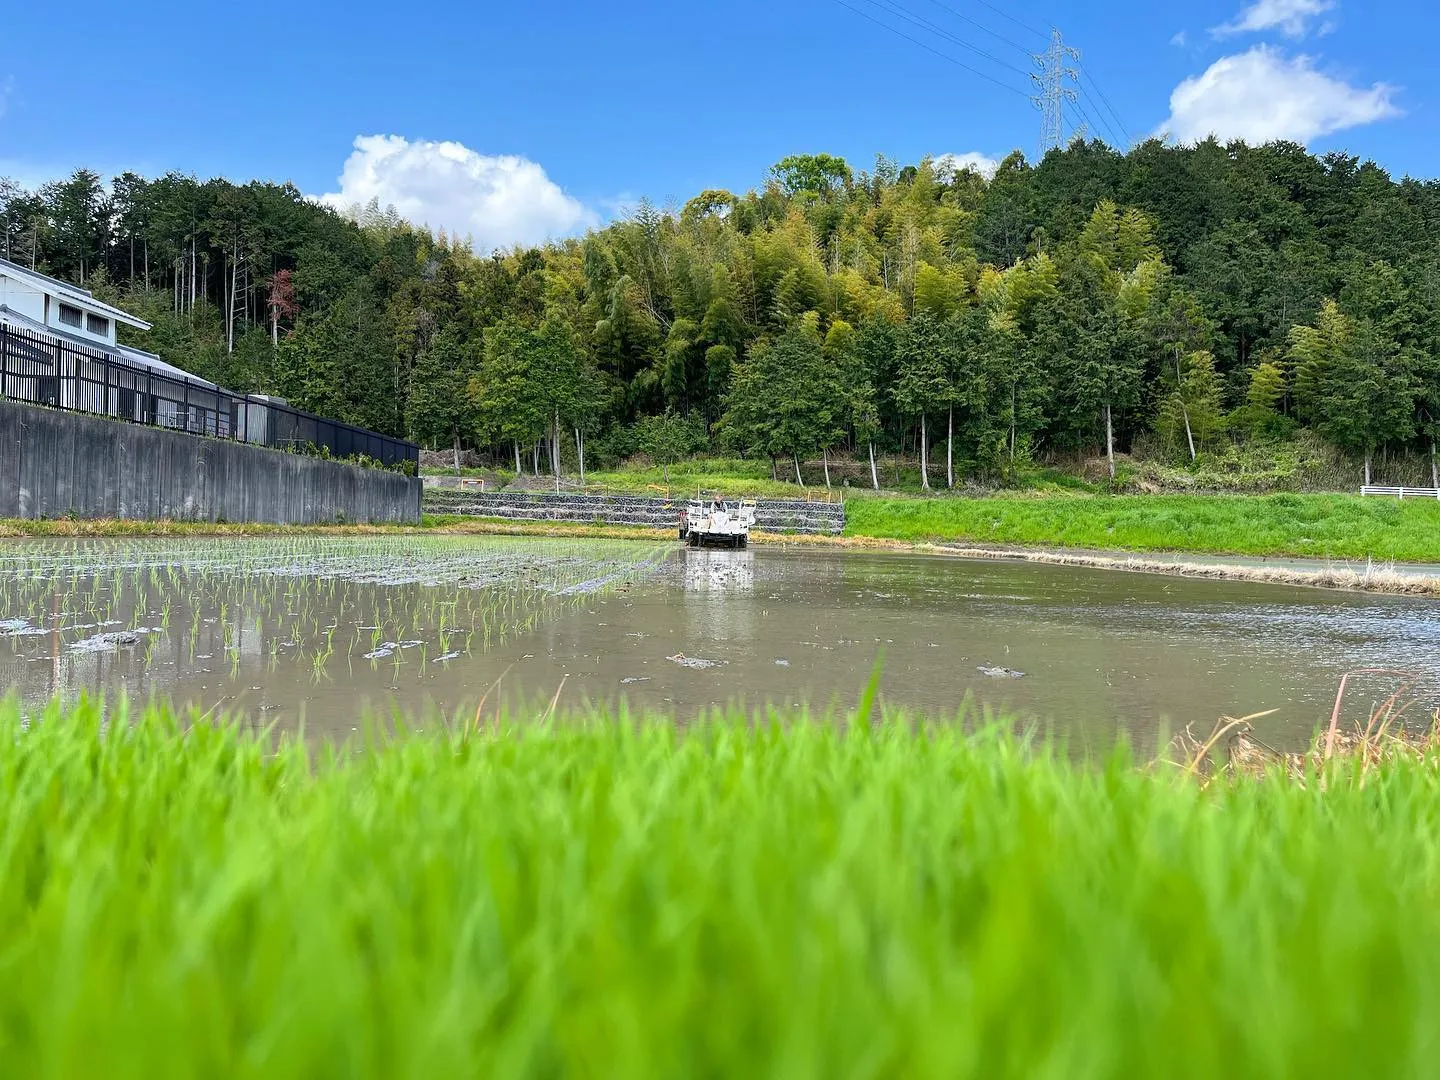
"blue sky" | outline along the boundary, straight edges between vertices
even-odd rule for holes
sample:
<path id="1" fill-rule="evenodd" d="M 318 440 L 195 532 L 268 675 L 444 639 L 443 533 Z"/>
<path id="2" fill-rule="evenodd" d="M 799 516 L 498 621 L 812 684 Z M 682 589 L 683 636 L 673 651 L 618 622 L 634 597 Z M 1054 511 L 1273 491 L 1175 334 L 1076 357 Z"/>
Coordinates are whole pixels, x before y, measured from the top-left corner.
<path id="1" fill-rule="evenodd" d="M 1026 98 L 1026 48 L 1044 48 L 1039 31 L 1057 24 L 1083 55 L 1083 110 L 1112 142 L 1167 128 L 1183 139 L 1205 134 L 1295 138 L 1318 150 L 1345 148 L 1402 175 L 1440 176 L 1440 66 L 1435 61 L 1440 5 L 1431 0 L 1206 0 L 1188 5 L 1125 0 L 1077 5 L 1048 0 L 736 0 L 719 4 L 634 0 L 628 3 L 470 3 L 415 0 L 405 5 L 320 0 L 234 5 L 68 3 L 64 23 L 75 31 L 58 51 L 54 7 L 2 0 L 8 42 L 46 42 L 45 47 L 0 49 L 0 172 L 31 183 L 77 167 L 285 180 L 338 203 L 376 196 L 413 218 L 475 236 L 479 246 L 534 240 L 603 220 L 642 195 L 662 204 L 710 187 L 751 188 L 787 153 L 828 151 L 866 168 L 878 152 L 908 162 L 927 154 L 1034 152 L 1040 118 Z"/>

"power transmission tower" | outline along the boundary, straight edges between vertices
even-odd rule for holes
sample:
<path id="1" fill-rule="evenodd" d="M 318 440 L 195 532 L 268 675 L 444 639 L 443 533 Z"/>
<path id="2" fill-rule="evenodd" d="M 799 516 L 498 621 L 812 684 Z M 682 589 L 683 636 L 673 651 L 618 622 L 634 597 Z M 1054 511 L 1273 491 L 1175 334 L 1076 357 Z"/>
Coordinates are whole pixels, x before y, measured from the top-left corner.
<path id="1" fill-rule="evenodd" d="M 1077 100 L 1077 91 L 1067 83 L 1079 84 L 1079 69 L 1069 65 L 1080 60 L 1080 51 L 1064 44 L 1061 31 L 1052 27 L 1050 45 L 1044 53 L 1035 54 L 1032 58 L 1039 71 L 1030 75 L 1038 91 L 1030 100 L 1042 113 L 1042 122 L 1039 155 L 1041 159 L 1049 150 L 1062 147 L 1064 135 L 1063 102 Z"/>

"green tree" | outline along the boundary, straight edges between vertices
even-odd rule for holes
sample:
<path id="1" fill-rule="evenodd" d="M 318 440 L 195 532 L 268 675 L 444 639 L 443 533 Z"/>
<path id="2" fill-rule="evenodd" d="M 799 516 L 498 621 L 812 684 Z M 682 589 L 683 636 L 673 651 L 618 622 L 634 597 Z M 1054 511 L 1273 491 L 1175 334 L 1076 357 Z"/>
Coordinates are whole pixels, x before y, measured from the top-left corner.
<path id="1" fill-rule="evenodd" d="M 484 436 L 513 444 L 516 475 L 523 473 L 520 445 L 538 439 L 546 422 L 545 404 L 538 393 L 534 375 L 533 356 L 538 350 L 534 332 L 517 319 L 506 317 L 485 331 L 483 353 L 479 371 L 470 381 L 468 388 L 479 428 Z"/>
<path id="2" fill-rule="evenodd" d="M 789 195 L 805 194 L 819 197 L 828 194 L 835 188 L 850 184 L 852 172 L 845 160 L 828 154 L 812 155 L 792 155 L 785 158 L 773 167 L 773 173 Z"/>
<path id="3" fill-rule="evenodd" d="M 929 491 L 929 448 L 928 415 L 949 401 L 951 365 L 948 354 L 951 344 L 943 324 L 933 316 L 923 312 L 910 321 L 901 338 L 897 358 L 898 371 L 894 391 L 895 402 L 902 415 L 919 421 L 918 441 L 922 487 Z"/>
<path id="4" fill-rule="evenodd" d="M 844 394 L 837 370 L 825 360 L 822 343 L 812 326 L 797 322 L 771 342 L 757 344 L 747 361 L 736 367 L 728 410 L 722 423 L 730 437 L 750 449 L 759 450 L 774 459 L 783 455 L 793 461 L 797 483 L 804 486 L 800 457 L 834 443 L 843 429 Z"/>
<path id="5" fill-rule="evenodd" d="M 1285 375 L 1281 367 L 1275 363 L 1266 360 L 1251 370 L 1244 404 L 1237 412 L 1233 420 L 1255 437 L 1270 437 L 1279 433 L 1283 418 L 1278 410 L 1287 390 Z"/>
<path id="6" fill-rule="evenodd" d="M 452 445 L 454 468 L 459 469 L 462 436 L 473 432 L 478 426 L 474 403 L 467 391 L 476 369 L 468 343 L 455 327 L 448 327 L 435 336 L 416 364 L 412 374 L 412 387 L 409 397 L 409 438 L 433 446 Z"/>
<path id="7" fill-rule="evenodd" d="M 1365 484 L 1371 483 L 1373 452 L 1387 442 L 1409 439 L 1414 433 L 1414 385 L 1402 348 L 1368 320 L 1354 320 L 1343 313 L 1335 302 L 1326 300 L 1314 326 L 1296 326 L 1291 333 L 1290 359 L 1296 370 L 1296 403 L 1302 417 L 1313 424 L 1322 435 L 1346 451 L 1364 454 Z"/>
<path id="8" fill-rule="evenodd" d="M 694 421 L 682 416 L 673 410 L 667 410 L 661 414 L 643 418 L 636 424 L 636 441 L 640 449 L 663 467 L 665 483 L 668 489 L 670 483 L 670 466 L 702 447 L 705 442 L 703 432 Z"/>
<path id="9" fill-rule="evenodd" d="M 1222 421 L 1221 391 L 1213 356 L 1206 350 L 1188 353 L 1180 359 L 1174 382 L 1161 404 L 1157 430 L 1168 445 L 1175 446 L 1183 441 L 1188 451 L 1188 459 L 1193 462 L 1199 452 L 1220 429 Z"/>

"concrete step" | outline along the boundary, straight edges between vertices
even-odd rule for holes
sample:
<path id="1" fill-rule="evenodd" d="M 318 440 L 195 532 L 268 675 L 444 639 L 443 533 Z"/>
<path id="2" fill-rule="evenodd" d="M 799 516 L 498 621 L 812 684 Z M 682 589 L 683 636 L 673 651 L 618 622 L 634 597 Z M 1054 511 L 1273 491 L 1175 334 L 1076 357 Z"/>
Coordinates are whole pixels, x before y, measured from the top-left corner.
<path id="1" fill-rule="evenodd" d="M 424 504 L 426 511 L 519 520 L 642 525 L 667 528 L 678 526 L 678 516 L 688 500 L 641 496 L 488 492 L 432 487 L 425 491 Z M 837 533 L 844 529 L 845 515 L 843 503 L 811 503 L 798 500 L 757 500 L 756 505 L 757 529 L 809 533 Z"/>

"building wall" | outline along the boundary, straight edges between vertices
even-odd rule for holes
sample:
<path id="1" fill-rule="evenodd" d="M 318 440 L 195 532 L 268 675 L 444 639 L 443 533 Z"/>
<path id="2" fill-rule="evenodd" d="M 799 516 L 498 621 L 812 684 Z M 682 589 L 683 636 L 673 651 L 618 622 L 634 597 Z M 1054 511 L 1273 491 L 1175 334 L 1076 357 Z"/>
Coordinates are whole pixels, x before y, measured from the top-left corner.
<path id="1" fill-rule="evenodd" d="M 0 401 L 0 517 L 36 518 L 87 517 L 307 524 L 334 522 L 418 522 L 422 484 L 418 478 L 259 447 L 93 417 Z"/>
<path id="2" fill-rule="evenodd" d="M 0 304 L 25 317 L 43 323 L 45 319 L 44 293 L 0 272 Z"/>
<path id="3" fill-rule="evenodd" d="M 82 298 L 64 297 L 51 293 L 48 305 L 45 290 L 0 272 L 0 303 L 19 314 L 65 333 L 73 335 L 101 346 L 112 346 L 116 343 L 118 324 L 111 314 L 97 310 L 93 312 L 108 321 L 108 332 L 103 335 L 92 334 L 88 329 L 88 322 L 83 320 L 80 328 L 61 323 L 59 316 L 59 304 L 64 303 L 88 313 L 90 309 Z"/>

